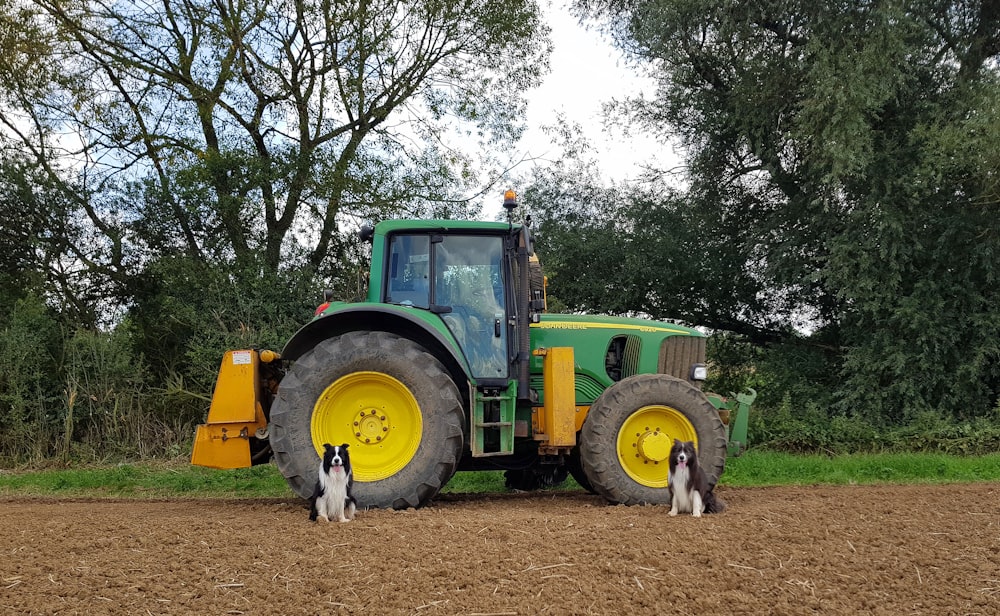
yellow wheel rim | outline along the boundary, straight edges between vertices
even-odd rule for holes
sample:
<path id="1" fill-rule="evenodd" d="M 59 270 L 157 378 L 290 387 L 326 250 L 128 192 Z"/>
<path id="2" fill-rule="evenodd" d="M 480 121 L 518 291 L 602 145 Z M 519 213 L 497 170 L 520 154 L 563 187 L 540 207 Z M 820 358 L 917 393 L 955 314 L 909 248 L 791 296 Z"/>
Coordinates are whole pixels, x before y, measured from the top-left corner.
<path id="1" fill-rule="evenodd" d="M 418 403 L 408 388 L 394 377 L 381 372 L 354 372 L 342 377 L 326 388 L 315 404 L 311 421 L 311 433 L 313 444 L 318 454 L 322 456 L 324 443 L 337 444 L 346 443 L 350 444 L 351 464 L 357 481 L 376 481 L 393 476 L 409 463 L 416 453 L 420 443 L 422 432 L 422 417 Z"/>
<path id="2" fill-rule="evenodd" d="M 627 418 L 618 433 L 617 442 L 618 459 L 627 475 L 641 485 L 656 488 L 666 488 L 668 484 L 669 453 L 675 438 L 684 441 L 694 441 L 697 447 L 697 435 L 693 426 L 681 412 L 669 406 L 650 405 L 639 409 Z"/>

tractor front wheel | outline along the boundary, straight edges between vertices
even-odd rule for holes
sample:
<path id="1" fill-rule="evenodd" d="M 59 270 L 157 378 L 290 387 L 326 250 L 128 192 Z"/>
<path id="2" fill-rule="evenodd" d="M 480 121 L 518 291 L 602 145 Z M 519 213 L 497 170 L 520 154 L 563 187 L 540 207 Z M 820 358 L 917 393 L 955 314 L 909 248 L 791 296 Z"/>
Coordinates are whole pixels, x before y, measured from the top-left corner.
<path id="1" fill-rule="evenodd" d="M 350 445 L 350 457 L 354 475 L 353 494 L 360 507 L 395 508 L 419 507 L 431 500 L 456 472 L 464 441 L 464 413 L 457 388 L 441 364 L 420 345 L 408 339 L 384 332 L 353 332 L 322 341 L 296 361 L 281 382 L 269 417 L 270 440 L 277 466 L 292 489 L 304 499 L 312 495 L 324 443 Z"/>
<path id="2" fill-rule="evenodd" d="M 668 485 L 669 453 L 674 440 L 694 441 L 698 451 L 699 463 L 706 472 L 710 485 L 714 486 L 724 470 L 727 440 L 725 427 L 716 410 L 700 391 L 687 382 L 665 374 L 645 374 L 627 378 L 606 389 L 591 406 L 580 434 L 580 465 L 591 486 L 610 502 L 624 504 L 668 504 L 670 500 Z"/>

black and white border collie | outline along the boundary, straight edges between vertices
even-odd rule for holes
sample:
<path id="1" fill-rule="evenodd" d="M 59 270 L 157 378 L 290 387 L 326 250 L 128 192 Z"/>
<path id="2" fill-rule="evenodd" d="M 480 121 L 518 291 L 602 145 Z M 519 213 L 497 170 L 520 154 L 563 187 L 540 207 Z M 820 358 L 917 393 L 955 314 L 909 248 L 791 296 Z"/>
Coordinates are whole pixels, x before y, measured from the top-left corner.
<path id="1" fill-rule="evenodd" d="M 669 469 L 668 484 L 671 494 L 671 505 L 670 516 L 675 516 L 679 513 L 690 513 L 695 517 L 701 517 L 702 513 L 721 513 L 726 505 L 721 499 L 717 499 L 709 487 L 707 476 L 699 464 L 696 450 L 693 441 L 682 442 L 675 438 L 669 457 Z"/>
<path id="2" fill-rule="evenodd" d="M 356 508 L 356 502 L 352 495 L 353 476 L 350 463 L 347 444 L 336 446 L 324 443 L 324 454 L 320 465 L 318 478 L 311 500 L 310 520 L 329 522 L 332 518 L 346 523 L 354 519 Z"/>

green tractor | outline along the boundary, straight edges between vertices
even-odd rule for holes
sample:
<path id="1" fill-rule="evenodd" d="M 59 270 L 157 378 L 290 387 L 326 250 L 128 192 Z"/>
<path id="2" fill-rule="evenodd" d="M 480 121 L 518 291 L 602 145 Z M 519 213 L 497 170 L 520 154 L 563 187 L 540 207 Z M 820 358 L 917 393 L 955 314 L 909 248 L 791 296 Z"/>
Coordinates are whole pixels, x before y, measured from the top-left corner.
<path id="1" fill-rule="evenodd" d="M 723 472 L 727 453 L 738 454 L 746 445 L 746 423 L 753 392 L 729 400 L 700 390 L 706 375 L 705 336 L 695 329 L 651 320 L 545 313 L 545 286 L 528 227 L 513 223 L 440 220 L 393 220 L 361 232 L 373 247 L 367 301 L 355 303 L 328 302 L 288 341 L 281 353 L 254 349 L 226 352 L 206 423 L 197 428 L 192 463 L 217 468 L 236 468 L 274 461 L 293 491 L 305 499 L 311 495 L 324 443 L 350 444 L 357 501 L 361 507 L 404 508 L 426 505 L 459 470 L 505 470 L 510 487 L 529 489 L 560 481 L 569 473 L 584 487 L 617 504 L 668 504 L 668 455 L 674 439 L 695 441 L 712 486 Z M 517 197 L 509 190 L 503 204 L 513 212 Z"/>

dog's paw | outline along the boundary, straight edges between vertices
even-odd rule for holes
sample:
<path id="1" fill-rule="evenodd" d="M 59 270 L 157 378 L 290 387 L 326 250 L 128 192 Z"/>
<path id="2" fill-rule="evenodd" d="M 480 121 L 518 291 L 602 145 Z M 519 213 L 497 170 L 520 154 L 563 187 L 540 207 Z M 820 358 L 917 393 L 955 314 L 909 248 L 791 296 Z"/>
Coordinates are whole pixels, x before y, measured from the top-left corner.
<path id="1" fill-rule="evenodd" d="M 675 509 L 671 509 L 668 513 L 669 516 L 673 517 L 677 515 L 678 513 L 679 512 Z"/>
<path id="2" fill-rule="evenodd" d="M 322 523 L 328 523 L 329 519 L 325 516 L 321 515 L 318 515 L 316 520 L 317 522 Z"/>
<path id="3" fill-rule="evenodd" d="M 700 518 L 702 515 L 701 511 L 695 510 L 692 514 L 693 517 Z"/>

